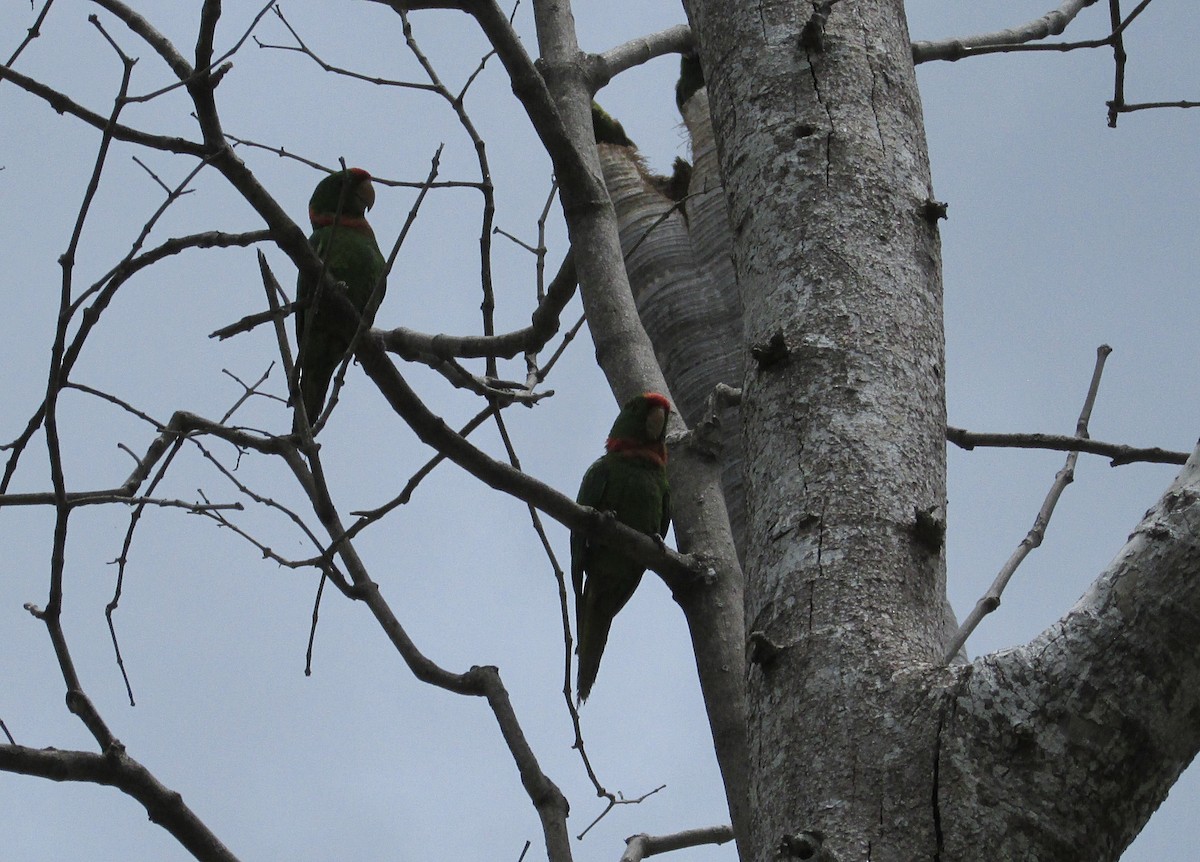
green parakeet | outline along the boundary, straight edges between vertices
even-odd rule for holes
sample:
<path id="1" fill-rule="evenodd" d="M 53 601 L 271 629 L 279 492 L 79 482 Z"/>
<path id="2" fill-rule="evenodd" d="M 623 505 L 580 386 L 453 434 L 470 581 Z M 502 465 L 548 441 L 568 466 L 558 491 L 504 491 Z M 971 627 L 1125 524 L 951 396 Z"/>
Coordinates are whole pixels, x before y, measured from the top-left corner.
<path id="1" fill-rule="evenodd" d="M 650 392 L 631 398 L 622 409 L 606 441 L 606 453 L 586 470 L 576 502 L 612 514 L 621 522 L 648 535 L 665 536 L 670 522 L 669 488 L 666 473 L 667 453 L 664 440 L 671 405 L 662 394 Z M 577 688 L 579 701 L 587 699 L 595 680 L 612 621 L 635 592 L 645 569 L 615 549 L 592 541 L 578 534 L 571 534 L 572 579 L 576 603 L 578 671 Z"/>
<path id="2" fill-rule="evenodd" d="M 387 264 L 364 213 L 374 204 L 375 194 L 369 173 L 361 168 L 351 168 L 328 175 L 318 183 L 309 201 L 309 215 L 313 230 L 309 241 L 325 264 L 334 281 L 346 284 L 348 298 L 361 314 L 367 326 L 371 325 L 387 286 L 382 278 Z M 298 364 L 298 388 L 310 423 L 317 423 L 332 376 L 348 350 L 354 333 L 351 328 L 334 326 L 318 306 L 301 310 L 296 313 L 296 328 L 299 347 Z M 297 288 L 297 301 L 309 300 L 314 294 L 315 282 L 301 275 Z"/>

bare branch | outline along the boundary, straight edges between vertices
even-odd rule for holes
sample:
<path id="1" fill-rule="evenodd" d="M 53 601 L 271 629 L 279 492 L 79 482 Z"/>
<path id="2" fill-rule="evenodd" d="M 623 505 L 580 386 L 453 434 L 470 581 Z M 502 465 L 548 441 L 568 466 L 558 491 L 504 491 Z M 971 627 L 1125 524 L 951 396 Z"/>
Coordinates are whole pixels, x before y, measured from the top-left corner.
<path id="1" fill-rule="evenodd" d="M 582 506 L 551 487 L 490 457 L 453 432 L 442 419 L 428 410 L 384 353 L 381 343 L 368 336 L 360 345 L 357 354 L 362 367 L 394 409 L 423 441 L 493 488 L 508 493 L 548 514 L 569 528 L 609 544 L 619 543 L 619 547 L 630 556 L 662 575 L 669 585 L 682 586 L 699 576 L 702 569 L 688 557 L 668 549 L 651 537 L 623 525 L 610 516 Z"/>
<path id="2" fill-rule="evenodd" d="M 204 145 L 182 138 L 152 134 L 113 122 L 110 129 L 108 119 L 80 105 L 64 94 L 18 72 L 4 64 L 0 69 L 0 80 L 7 80 L 43 100 L 58 113 L 68 113 L 99 130 L 107 129 L 113 138 L 159 150 L 203 158 L 207 152 Z"/>
<path id="3" fill-rule="evenodd" d="M 436 90 L 450 105 L 471 142 L 477 158 L 480 174 L 480 190 L 483 195 L 482 220 L 480 234 L 480 282 L 482 297 L 480 308 L 482 315 L 483 335 L 487 337 L 495 334 L 494 321 L 495 304 L 491 258 L 491 237 L 495 214 L 495 199 L 490 168 L 486 153 L 486 146 L 466 111 L 462 96 L 470 82 L 458 96 L 452 95 L 442 82 L 431 63 L 416 42 L 408 16 L 404 10 L 399 10 L 403 32 L 408 48 L 426 73 Z M 495 356 L 487 356 L 486 373 L 494 378 L 497 374 Z M 478 68 L 481 72 L 487 60 L 495 52 L 491 52 L 481 60 Z"/>
<path id="4" fill-rule="evenodd" d="M 194 503 L 182 500 L 151 497 L 136 497 L 125 494 L 121 488 L 107 490 L 76 492 L 68 492 L 65 496 L 66 505 L 70 508 L 117 503 L 138 506 L 154 506 L 164 508 L 181 508 L 196 513 L 224 510 L 242 511 L 245 507 L 240 503 Z M 50 506 L 57 505 L 54 492 L 32 492 L 26 493 L 0 495 L 0 507 Z"/>
<path id="5" fill-rule="evenodd" d="M 593 94 L 606 86 L 617 74 L 666 54 L 687 52 L 693 48 L 694 40 L 690 27 L 684 23 L 659 32 L 634 39 L 600 54 L 589 55 L 587 59 L 587 70 L 589 86 Z"/>
<path id="6" fill-rule="evenodd" d="M 547 291 L 545 298 L 533 312 L 530 326 L 501 335 L 479 336 L 430 335 L 400 327 L 380 333 L 385 349 L 406 359 L 412 359 L 422 354 L 443 358 L 472 358 L 489 357 L 512 358 L 521 353 L 538 351 L 558 332 L 561 312 L 574 295 L 578 282 L 573 255 L 568 252 Z"/>
<path id="7" fill-rule="evenodd" d="M 528 508 L 532 523 L 550 563 L 557 584 L 564 649 L 564 675 L 562 691 L 576 737 L 571 747 L 578 752 L 586 773 L 593 784 L 598 796 L 609 800 L 609 809 L 618 796 L 605 788 L 600 781 L 587 754 L 580 721 L 579 711 L 573 696 L 573 640 L 571 635 L 569 602 L 565 574 L 559 563 L 547 536 L 537 510 L 531 504 Z M 521 464 L 499 410 L 494 408 L 491 412 L 494 418 L 513 469 L 521 470 Z"/>
<path id="8" fill-rule="evenodd" d="M 55 522 L 50 557 L 49 594 L 45 610 L 33 612 L 46 626 L 64 682 L 68 709 L 79 718 L 101 747 L 108 750 L 117 740 L 83 689 L 61 623 L 63 588 L 68 523 L 72 508 L 67 501 L 66 481 L 58 429 L 57 402 L 67 376 L 63 369 L 76 253 L 89 212 L 97 191 L 113 138 L 112 130 L 125 103 L 134 62 L 117 49 L 122 65 L 122 76 L 111 114 L 106 122 L 93 168 L 81 202 L 68 246 L 59 259 L 62 274 L 57 321 L 52 347 L 44 406 L 44 425 L 55 511 Z"/>
<path id="9" fill-rule="evenodd" d="M 308 57 L 325 71 L 375 85 L 427 91 L 438 92 L 438 87 L 434 84 L 411 82 L 365 75 L 351 70 L 328 63 L 311 50 L 286 18 L 277 6 L 274 10 L 276 15 L 286 28 L 296 42 L 296 46 L 278 45 L 265 43 L 255 38 L 258 48 L 298 52 Z"/>
<path id="10" fill-rule="evenodd" d="M 1176 101 L 1162 101 L 1135 103 L 1118 103 L 1113 100 L 1106 104 L 1116 113 L 1130 113 L 1144 110 L 1168 108 L 1179 108 L 1184 109 L 1200 107 L 1200 101 L 1180 100 Z"/>
<path id="11" fill-rule="evenodd" d="M 734 836 L 731 826 L 718 826 L 685 831 L 663 836 L 651 836 L 643 833 L 627 838 L 627 847 L 619 862 L 638 862 L 650 856 L 682 849 L 709 844 L 720 845 L 732 840 Z"/>
<path id="12" fill-rule="evenodd" d="M 1088 439 L 1083 439 L 1070 435 L 1054 435 L 1038 433 L 992 433 L 974 432 L 948 425 L 946 434 L 947 440 L 968 451 L 978 447 L 1026 448 L 1082 452 L 1109 457 L 1113 467 L 1139 462 L 1174 464 L 1182 465 L 1187 461 L 1188 453 L 1154 447 L 1143 448 Z"/>
<path id="13" fill-rule="evenodd" d="M 231 47 L 215 60 L 211 59 L 212 46 L 211 42 L 212 34 L 207 35 L 209 42 L 206 54 L 206 62 L 203 67 L 175 83 L 143 95 L 129 98 L 129 102 L 140 102 L 149 101 L 182 86 L 186 86 L 198 77 L 211 75 L 214 88 L 219 79 L 232 64 L 227 63 L 228 59 L 238 52 L 253 32 L 267 11 L 275 7 L 276 0 L 268 0 L 251 22 L 240 38 Z"/>
<path id="14" fill-rule="evenodd" d="M 344 538 L 347 532 L 342 525 L 324 479 L 322 467 L 315 446 L 309 451 L 307 465 L 295 447 L 282 451 L 285 461 L 312 501 L 315 512 L 329 536 L 335 541 L 336 551 L 344 563 L 353 584 L 353 595 L 367 605 L 386 635 L 417 679 L 458 694 L 485 697 L 520 773 L 521 780 L 542 821 L 550 858 L 567 862 L 572 857 L 566 828 L 567 802 L 560 790 L 543 772 L 532 749 L 525 738 L 496 667 L 474 666 L 465 673 L 455 674 L 439 666 L 420 651 L 394 614 L 351 543 Z M 357 352 L 366 368 L 369 357 L 390 367 L 385 354 L 378 347 L 371 351 L 371 339 L 367 338 Z"/>
<path id="15" fill-rule="evenodd" d="M 165 786 L 144 766 L 126 754 L 123 746 L 114 740 L 102 754 L 51 749 L 36 749 L 15 745 L 0 745 L 0 770 L 58 781 L 86 782 L 115 787 L 137 800 L 145 807 L 150 820 L 166 830 L 200 861 L 207 862 L 237 862 L 237 857 L 232 854 L 183 801 L 181 794 Z"/>
<path id="16" fill-rule="evenodd" d="M 618 794 L 604 793 L 600 795 L 606 796 L 608 800 L 606 807 L 576 838 L 581 840 L 595 826 L 616 807 L 622 805 L 639 804 L 649 797 L 664 789 L 667 785 L 663 784 L 636 798 L 625 798 Z"/>
<path id="17" fill-rule="evenodd" d="M 1078 451 L 1072 451 L 1067 457 L 1065 465 L 1058 473 L 1029 532 L 1003 566 L 985 595 L 979 600 L 948 645 L 943 659 L 946 664 L 950 664 L 983 618 L 999 607 L 1002 593 L 1016 570 L 1032 550 L 1040 546 L 1052 514 L 1063 491 L 1073 480 Z M 1097 357 L 1087 395 L 1077 423 L 1076 438 L 1087 438 L 1090 417 L 1097 393 L 1105 361 L 1112 349 L 1107 345 L 1101 345 L 1097 350 Z"/>
<path id="18" fill-rule="evenodd" d="M 1094 4 L 1097 0 L 1065 0 L 1059 8 L 1014 28 L 973 36 L 932 41 L 913 42 L 912 47 L 914 63 L 918 64 L 934 60 L 954 61 L 973 54 L 986 53 L 983 49 L 1012 50 L 1015 46 L 1061 34 L 1083 8 Z"/>

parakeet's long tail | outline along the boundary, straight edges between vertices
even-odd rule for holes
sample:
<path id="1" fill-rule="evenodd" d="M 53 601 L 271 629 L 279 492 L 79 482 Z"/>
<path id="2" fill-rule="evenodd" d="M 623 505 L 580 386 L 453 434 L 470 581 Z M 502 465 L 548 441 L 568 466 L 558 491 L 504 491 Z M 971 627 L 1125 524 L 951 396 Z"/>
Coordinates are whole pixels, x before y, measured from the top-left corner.
<path id="1" fill-rule="evenodd" d="M 592 618 L 578 633 L 579 641 L 577 648 L 578 662 L 576 687 L 578 701 L 582 703 L 589 695 L 597 676 L 600 663 L 605 648 L 613 617 L 605 615 Z"/>
<path id="2" fill-rule="evenodd" d="M 314 367 L 314 363 L 306 363 L 302 366 L 299 387 L 310 426 L 315 424 L 324 405 L 325 398 L 329 385 L 337 364 L 327 364 L 323 363 L 318 367 Z"/>

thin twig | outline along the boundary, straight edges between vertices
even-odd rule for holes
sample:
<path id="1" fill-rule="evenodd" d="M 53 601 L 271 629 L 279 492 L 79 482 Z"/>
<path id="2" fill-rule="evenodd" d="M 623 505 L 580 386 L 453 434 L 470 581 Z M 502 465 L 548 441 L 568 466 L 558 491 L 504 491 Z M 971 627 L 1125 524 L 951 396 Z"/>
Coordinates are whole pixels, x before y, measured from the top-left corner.
<path id="1" fill-rule="evenodd" d="M 1138 447 L 1080 438 L 1070 435 L 1054 435 L 1038 433 L 994 433 L 974 432 L 948 425 L 946 432 L 946 440 L 966 450 L 971 450 L 977 447 L 1023 448 L 1082 452 L 1111 458 L 1110 466 L 1120 466 L 1137 462 L 1161 463 L 1182 465 L 1187 461 L 1188 453 L 1155 447 Z"/>
<path id="2" fill-rule="evenodd" d="M 550 564 L 557 585 L 564 646 L 564 676 L 562 693 L 573 725 L 575 740 L 572 746 L 578 752 L 586 773 L 595 788 L 597 796 L 609 799 L 610 805 L 619 797 L 606 789 L 600 781 L 587 754 L 581 726 L 579 713 L 573 697 L 573 641 L 571 633 L 569 605 L 565 574 L 559 563 L 547 536 L 539 514 L 533 506 L 526 504 L 532 524 Z M 518 470 L 523 469 L 499 410 L 494 408 L 492 412 L 511 465 Z"/>
<path id="3" fill-rule="evenodd" d="M 131 683 L 120 647 L 115 627 L 114 615 L 119 606 L 123 590 L 127 564 L 135 530 L 146 507 L 143 502 L 136 507 L 131 515 L 120 553 L 115 561 L 118 568 L 112 597 L 105 607 L 105 615 L 117 665 L 125 685 L 128 699 L 131 707 L 136 705 Z M 182 446 L 185 438 L 177 438 L 147 489 L 147 493 L 152 493 L 157 484 L 165 477 L 167 470 Z"/>
<path id="4" fill-rule="evenodd" d="M 309 637 L 306 649 L 304 673 L 306 677 L 312 675 L 312 662 L 316 632 L 319 620 L 319 609 L 327 579 L 326 572 L 322 570 L 314 600 L 311 620 Z"/>
<path id="5" fill-rule="evenodd" d="M 1040 546 L 1057 503 L 1067 485 L 1073 481 L 1075 465 L 1078 459 L 1079 451 L 1072 451 L 1067 457 L 1064 466 L 1057 474 L 1031 529 L 1006 562 L 985 594 L 976 604 L 949 644 L 942 660 L 949 665 L 983 618 L 999 607 L 1003 592 L 1016 570 L 1032 550 Z M 1105 362 L 1112 349 L 1107 344 L 1098 348 L 1093 374 L 1077 424 L 1075 437 L 1086 440 L 1091 415 Z"/>
<path id="6" fill-rule="evenodd" d="M 666 785 L 664 784 L 636 798 L 627 799 L 619 795 L 615 796 L 605 794 L 608 798 L 608 803 L 603 811 L 580 833 L 576 837 L 580 840 L 617 806 L 639 804 L 649 797 L 665 789 Z"/>
<path id="7" fill-rule="evenodd" d="M 447 458 L 440 451 L 414 473 L 397 496 L 383 505 L 371 510 L 350 512 L 360 518 L 347 532 L 346 537 L 352 538 L 368 526 L 399 506 L 409 502 L 413 493 L 424 478 L 430 474 L 435 467 Z M 482 424 L 492 413 L 493 409 L 490 405 L 482 410 L 458 431 L 459 436 L 466 437 Z"/>
<path id="8" fill-rule="evenodd" d="M 47 15 L 54 0 L 46 0 L 46 1 L 34 22 L 27 30 L 24 38 L 14 51 L 7 61 L 6 65 L 11 66 L 30 43 L 41 35 L 41 26 L 44 22 Z"/>
<path id="9" fill-rule="evenodd" d="M 393 269 L 400 250 L 412 227 L 430 188 L 429 184 L 435 180 L 439 171 L 440 161 L 445 145 L 440 143 L 431 160 L 430 170 L 425 184 L 420 190 L 409 211 L 398 235 L 386 260 L 384 269 L 373 286 L 364 308 L 368 309 L 377 307 L 383 294 L 388 277 Z M 369 329 L 368 318 L 374 315 L 359 314 L 354 334 L 335 375 L 321 420 L 319 424 L 324 425 L 337 401 L 344 382 L 344 377 L 356 347 Z M 332 237 L 329 246 L 332 248 Z"/>
<path id="10" fill-rule="evenodd" d="M 184 87 L 193 81 L 210 75 L 217 80 L 230 65 L 225 62 L 239 51 L 268 10 L 274 8 L 276 0 L 270 0 L 260 10 L 234 45 L 215 60 L 211 58 L 211 44 L 209 45 L 204 67 L 195 71 L 189 76 L 155 91 L 139 96 L 130 97 L 129 102 L 146 102 L 179 88 Z"/>
<path id="11" fill-rule="evenodd" d="M 275 14 L 296 41 L 296 46 L 279 45 L 264 43 L 256 37 L 255 41 L 260 49 L 288 51 L 300 53 L 310 58 L 325 71 L 375 85 L 429 91 L 437 91 L 434 85 L 369 76 L 328 63 L 311 50 L 287 20 L 279 8 L 274 8 Z"/>
<path id="12" fill-rule="evenodd" d="M 68 709 L 82 721 L 102 749 L 108 749 L 116 743 L 116 739 L 83 689 L 72 658 L 61 623 L 68 520 L 73 508 L 67 502 L 66 482 L 57 419 L 58 397 L 67 378 L 63 368 L 69 322 L 75 258 L 90 209 L 96 195 L 113 138 L 112 130 L 125 103 L 134 62 L 110 41 L 123 66 L 121 82 L 99 146 L 93 169 L 82 199 L 67 249 L 59 259 L 62 275 L 57 323 L 52 347 L 45 401 L 45 435 L 56 514 L 51 552 L 49 597 L 44 611 L 30 610 L 45 623 L 65 684 Z M 94 15 L 88 18 L 103 33 Z"/>
<path id="13" fill-rule="evenodd" d="M 482 217 L 480 235 L 480 283 L 482 294 L 481 306 L 483 335 L 489 337 L 495 334 L 494 315 L 495 303 L 491 257 L 491 238 L 495 215 L 494 188 L 486 152 L 486 145 L 466 111 L 463 99 L 470 84 L 495 52 L 490 50 L 481 60 L 476 71 L 468 80 L 458 95 L 451 94 L 437 74 L 432 64 L 417 44 L 406 11 L 401 7 L 399 13 L 407 46 L 429 78 L 437 93 L 447 100 L 471 142 L 477 158 L 480 174 L 480 190 L 483 196 Z M 495 356 L 487 356 L 485 374 L 494 378 L 498 374 Z"/>
<path id="14" fill-rule="evenodd" d="M 234 374 L 226 369 L 221 371 L 235 381 L 243 388 L 243 392 L 235 402 L 220 419 L 220 423 L 225 424 L 242 405 L 251 397 L 255 395 L 262 395 L 269 398 L 274 397 L 260 392 L 259 388 L 268 378 L 275 364 L 273 361 L 255 383 L 248 385 Z"/>

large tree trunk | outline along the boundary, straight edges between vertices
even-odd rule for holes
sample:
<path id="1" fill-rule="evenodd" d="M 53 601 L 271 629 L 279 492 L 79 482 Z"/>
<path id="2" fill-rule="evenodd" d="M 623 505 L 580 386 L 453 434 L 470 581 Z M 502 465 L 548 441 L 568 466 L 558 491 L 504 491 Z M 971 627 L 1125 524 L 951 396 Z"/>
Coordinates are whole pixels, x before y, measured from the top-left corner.
<path id="1" fill-rule="evenodd" d="M 831 4 L 690 0 L 689 11 L 704 67 L 733 234 L 749 362 L 742 405 L 747 470 L 746 619 L 756 660 L 747 677 L 751 827 L 742 858 L 911 859 L 1116 859 L 1200 745 L 1199 641 L 1200 476 L 1186 472 L 1085 601 L 1030 647 L 950 669 L 938 665 L 945 634 L 945 571 L 939 527 L 945 520 L 945 427 L 940 259 L 922 118 L 901 0 L 860 0 Z M 1152 667 L 1166 680 L 1144 680 Z"/>
<path id="2" fill-rule="evenodd" d="M 752 776 L 750 858 L 767 860 L 788 834 L 824 834 L 841 858 L 930 858 L 936 843 L 932 801 L 936 732 L 923 677 L 905 685 L 904 675 L 937 659 L 942 641 L 943 559 L 937 538 L 919 539 L 914 527 L 918 510 L 943 518 L 945 491 L 941 295 L 938 237 L 922 206 L 931 196 L 925 142 L 902 8 L 899 3 L 836 4 L 826 30 L 802 45 L 809 4 L 760 3 L 753 14 L 730 2 L 692 2 L 690 11 L 701 51 L 730 211 L 747 340 L 756 357 L 746 374 L 742 409 L 747 450 L 749 505 L 746 556 L 748 629 L 780 650 L 750 672 L 748 691 Z"/>

